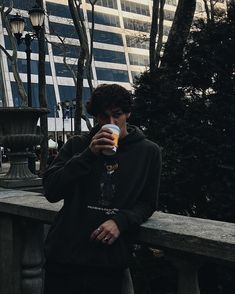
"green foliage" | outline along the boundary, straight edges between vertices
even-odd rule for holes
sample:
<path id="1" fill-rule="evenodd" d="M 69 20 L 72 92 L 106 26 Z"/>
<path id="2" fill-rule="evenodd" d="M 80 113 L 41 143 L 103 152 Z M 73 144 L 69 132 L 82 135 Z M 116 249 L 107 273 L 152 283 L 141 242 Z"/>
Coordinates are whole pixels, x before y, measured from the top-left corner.
<path id="1" fill-rule="evenodd" d="M 149 138 L 156 142 L 162 147 L 163 159 L 163 169 L 160 196 L 160 210 L 226 221 L 234 221 L 235 211 L 234 199 L 235 183 L 235 53 L 235 23 L 224 18 L 214 23 L 206 23 L 202 20 L 197 22 L 191 34 L 185 49 L 184 60 L 177 72 L 168 68 L 158 68 L 152 76 L 148 71 L 144 73 L 135 81 L 135 109 L 133 115 L 133 122 L 140 126 Z"/>

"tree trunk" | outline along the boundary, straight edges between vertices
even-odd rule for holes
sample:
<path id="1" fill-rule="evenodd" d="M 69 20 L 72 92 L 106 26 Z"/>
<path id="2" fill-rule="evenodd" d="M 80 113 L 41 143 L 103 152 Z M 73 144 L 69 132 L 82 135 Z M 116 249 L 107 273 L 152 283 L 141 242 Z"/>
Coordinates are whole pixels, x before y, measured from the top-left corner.
<path id="1" fill-rule="evenodd" d="M 92 19 L 91 22 L 90 39 L 90 51 L 88 55 L 88 59 L 85 65 L 86 67 L 87 78 L 90 90 L 90 93 L 94 92 L 93 91 L 92 78 L 91 71 L 92 73 L 91 67 L 92 63 L 93 51 L 93 44 L 94 28 L 95 22 L 94 24 L 94 19 L 95 5 L 97 1 L 97 0 L 93 1 L 90 1 L 90 3 L 92 7 L 91 15 Z"/>
<path id="2" fill-rule="evenodd" d="M 74 130 L 75 130 L 75 134 L 81 134 L 81 126 L 82 106 L 83 86 L 83 80 L 85 69 L 85 56 L 86 54 L 82 48 L 81 49 L 80 54 L 77 66 L 77 80 L 76 99 L 75 119 Z"/>
<path id="3" fill-rule="evenodd" d="M 81 124 L 82 108 L 83 86 L 84 73 L 85 65 L 85 61 L 89 52 L 88 42 L 85 27 L 81 18 L 80 12 L 80 8 L 81 0 L 77 5 L 76 1 L 72 0 L 68 0 L 68 3 L 70 11 L 78 36 L 80 43 L 80 52 L 78 60 L 77 69 L 77 74 L 76 97 L 76 105 L 74 123 L 74 133 L 77 134 L 81 134 Z"/>
<path id="4" fill-rule="evenodd" d="M 158 31 L 158 23 L 159 5 L 159 0 L 155 0 L 157 1 L 153 1 L 152 14 L 152 20 L 150 33 L 149 50 L 149 55 L 150 73 L 151 73 L 155 70 L 156 66 L 156 54 L 155 50 L 156 46 L 156 39 Z"/>
<path id="5" fill-rule="evenodd" d="M 165 0 L 160 0 L 160 4 L 159 19 L 159 27 L 158 31 L 159 31 L 158 35 L 157 44 L 155 60 L 157 68 L 159 66 L 160 56 L 162 48 L 163 40 L 163 31 L 164 25 L 163 27 L 164 19 L 164 10 Z"/>
<path id="6" fill-rule="evenodd" d="M 164 54 L 161 61 L 161 67 L 166 67 L 176 71 L 182 59 L 183 55 L 183 51 L 189 34 L 193 19 L 195 11 L 196 5 L 196 0 L 179 0 L 174 19 L 168 38 L 167 42 L 165 47 Z"/>
<path id="7" fill-rule="evenodd" d="M 88 81 L 91 89 L 92 88 L 91 81 L 91 74 L 90 76 L 91 68 L 91 61 L 90 63 L 92 57 L 90 52 L 88 43 L 88 39 L 84 22 L 81 15 L 80 10 L 81 1 L 72 0 L 68 0 L 68 4 L 75 28 L 77 32 L 80 44 L 80 48 L 81 48 L 78 60 L 77 69 L 77 73 L 76 96 L 76 108 L 75 113 L 74 126 L 75 134 L 81 134 L 81 118 L 85 118 L 85 120 L 89 129 L 91 127 L 88 119 L 83 113 L 82 96 L 83 98 L 83 81 L 85 72 L 85 68 L 88 75 Z"/>

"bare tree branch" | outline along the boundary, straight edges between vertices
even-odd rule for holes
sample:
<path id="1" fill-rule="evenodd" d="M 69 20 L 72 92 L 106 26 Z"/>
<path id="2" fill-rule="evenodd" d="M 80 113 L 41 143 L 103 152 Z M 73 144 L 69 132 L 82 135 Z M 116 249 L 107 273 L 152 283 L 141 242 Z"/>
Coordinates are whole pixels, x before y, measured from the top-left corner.
<path id="1" fill-rule="evenodd" d="M 205 8 L 205 9 L 206 14 L 207 18 L 208 23 L 211 19 L 210 16 L 210 13 L 208 5 L 207 0 L 203 0 Z"/>
<path id="2" fill-rule="evenodd" d="M 51 32 L 56 35 L 59 40 L 60 40 L 61 44 L 54 43 L 50 41 L 46 38 L 47 42 L 52 44 L 61 50 L 63 54 L 63 62 L 64 64 L 70 72 L 71 72 L 74 83 L 77 88 L 77 78 L 75 73 L 71 66 L 68 64 L 67 59 L 67 44 L 65 42 L 66 38 L 65 37 L 61 37 L 54 29 L 52 25 L 51 26 Z"/>
<path id="3" fill-rule="evenodd" d="M 8 34 L 12 50 L 12 54 L 10 58 L 9 59 L 9 54 L 6 54 L 11 63 L 13 73 L 21 100 L 21 106 L 24 107 L 28 106 L 28 98 L 22 81 L 20 77 L 18 68 L 17 63 L 17 51 L 16 42 L 11 30 L 9 21 L 7 16 L 9 15 L 12 10 L 13 6 L 13 4 L 11 0 L 8 9 L 4 12 L 5 8 L 4 1 L 0 9 L 1 15 L 3 23 L 3 27 L 4 25 Z M 6 53 L 6 50 L 3 50 L 4 53 Z M 2 49 L 2 45 L 0 48 Z"/>
<path id="4" fill-rule="evenodd" d="M 0 49 L 6 54 L 8 59 L 11 61 L 12 57 L 4 47 L 0 44 Z"/>
<path id="5" fill-rule="evenodd" d="M 82 114 L 81 117 L 86 123 L 87 126 L 89 130 L 93 127 L 92 126 L 88 117 L 84 114 Z"/>

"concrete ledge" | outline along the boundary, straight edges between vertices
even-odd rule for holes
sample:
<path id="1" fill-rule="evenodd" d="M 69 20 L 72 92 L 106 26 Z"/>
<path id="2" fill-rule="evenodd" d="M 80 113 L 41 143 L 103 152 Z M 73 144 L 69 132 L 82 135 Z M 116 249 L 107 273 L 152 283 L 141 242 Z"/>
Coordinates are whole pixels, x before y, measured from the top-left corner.
<path id="1" fill-rule="evenodd" d="M 164 213 L 160 212 L 156 212 L 148 221 L 143 224 L 137 237 L 138 242 L 146 243 L 154 247 L 172 250 L 176 250 L 177 252 L 181 252 L 214 258 L 222 261 L 235 262 L 235 224 L 210 220 L 189 217 Z M 30 218 L 36 220 L 46 223 L 51 223 L 59 209 L 63 206 L 63 202 L 54 203 L 50 203 L 39 193 L 2 189 L 0 189 L 0 213 Z"/>
<path id="2" fill-rule="evenodd" d="M 231 223 L 217 221 L 206 219 L 196 218 L 158 212 L 156 212 L 149 220 L 142 225 L 138 239 L 140 241 L 156 246 L 189 253 L 208 257 L 235 263 L 235 224 Z"/>
<path id="3" fill-rule="evenodd" d="M 41 193 L 29 192 L 16 190 L 0 189 L 0 213 L 6 213 L 12 215 L 30 218 L 36 220 L 46 223 L 52 223 L 55 216 L 63 204 L 63 200 L 57 203 L 49 203 Z"/>

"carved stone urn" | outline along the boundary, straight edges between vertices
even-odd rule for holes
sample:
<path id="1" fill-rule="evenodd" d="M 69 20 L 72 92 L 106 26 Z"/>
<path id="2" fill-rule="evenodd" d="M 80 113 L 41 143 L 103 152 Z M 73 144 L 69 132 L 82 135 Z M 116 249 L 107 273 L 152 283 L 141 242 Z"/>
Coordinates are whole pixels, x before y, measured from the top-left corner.
<path id="1" fill-rule="evenodd" d="M 31 108 L 1 107 L 0 110 L 0 141 L 7 153 L 10 163 L 10 167 L 7 173 L 0 178 L 0 186 L 8 188 L 15 188 L 27 186 L 34 186 L 39 185 L 40 179 L 28 169 L 28 157 L 30 153 L 29 151 L 34 146 L 40 144 L 42 137 L 41 135 L 37 133 L 37 123 L 40 116 L 47 114 L 48 110 L 43 108 Z"/>

